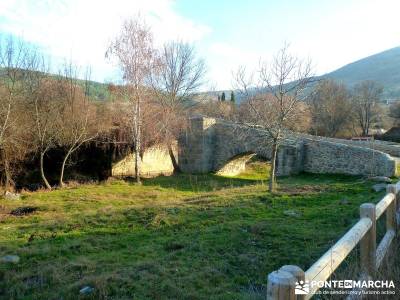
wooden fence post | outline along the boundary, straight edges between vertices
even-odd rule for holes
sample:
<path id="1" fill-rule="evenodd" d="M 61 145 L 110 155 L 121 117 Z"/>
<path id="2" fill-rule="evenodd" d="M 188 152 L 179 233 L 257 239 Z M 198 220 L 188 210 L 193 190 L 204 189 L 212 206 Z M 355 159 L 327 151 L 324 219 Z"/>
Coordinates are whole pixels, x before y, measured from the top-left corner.
<path id="1" fill-rule="evenodd" d="M 365 203 L 360 206 L 360 218 L 369 218 L 372 223 L 371 227 L 365 235 L 360 242 L 360 250 L 361 270 L 364 276 L 367 278 L 374 276 L 376 269 L 376 212 L 375 205 L 371 203 Z"/>
<path id="2" fill-rule="evenodd" d="M 280 268 L 280 271 L 285 271 L 291 274 L 295 277 L 296 281 L 300 283 L 301 282 L 305 283 L 305 273 L 300 267 L 293 265 L 285 265 Z M 303 300 L 305 299 L 305 295 L 296 295 L 295 299 L 298 300 Z"/>
<path id="3" fill-rule="evenodd" d="M 291 273 L 283 270 L 279 270 L 273 272 L 268 275 L 267 292 L 267 300 L 295 300 L 295 289 L 296 277 Z"/>
<path id="4" fill-rule="evenodd" d="M 397 190 L 396 185 L 388 185 L 387 188 L 387 193 L 392 193 L 396 196 L 395 197 L 391 204 L 387 207 L 386 216 L 386 230 L 394 230 L 396 233 L 397 225 L 396 215 L 397 203 Z"/>

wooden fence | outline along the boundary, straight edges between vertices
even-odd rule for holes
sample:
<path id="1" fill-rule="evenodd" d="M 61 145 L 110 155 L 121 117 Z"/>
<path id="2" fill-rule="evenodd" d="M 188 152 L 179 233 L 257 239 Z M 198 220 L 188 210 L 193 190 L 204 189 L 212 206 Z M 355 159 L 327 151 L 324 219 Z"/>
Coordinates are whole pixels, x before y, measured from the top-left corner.
<path id="1" fill-rule="evenodd" d="M 361 278 L 358 280 L 369 279 L 374 277 L 390 247 L 391 243 L 398 234 L 397 228 L 400 224 L 399 207 L 398 195 L 400 191 L 400 180 L 397 184 L 387 185 L 387 193 L 378 204 L 365 203 L 360 206 L 360 220 L 334 245 L 317 261 L 305 272 L 297 266 L 291 265 L 286 265 L 268 275 L 267 295 L 267 299 L 275 300 L 310 299 L 313 295 L 319 289 L 317 285 L 310 285 L 309 293 L 305 295 L 296 295 L 295 290 L 296 282 L 326 281 L 349 254 L 359 243 L 360 249 Z M 386 212 L 386 233 L 377 247 L 376 239 L 376 221 Z"/>

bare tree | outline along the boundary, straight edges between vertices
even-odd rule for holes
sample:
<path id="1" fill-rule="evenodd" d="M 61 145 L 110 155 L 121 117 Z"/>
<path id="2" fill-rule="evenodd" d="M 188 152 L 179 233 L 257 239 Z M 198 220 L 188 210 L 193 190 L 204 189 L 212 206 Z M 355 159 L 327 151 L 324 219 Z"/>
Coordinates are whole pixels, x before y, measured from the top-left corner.
<path id="1" fill-rule="evenodd" d="M 13 187 L 14 183 L 12 178 L 15 170 L 15 163 L 23 159 L 29 148 L 29 139 L 27 136 L 26 119 L 26 115 L 23 111 L 24 107 L 22 102 L 23 96 L 23 85 L 21 84 L 27 68 L 28 46 L 20 40 L 15 41 L 12 37 L 5 40 L 0 39 L 0 141 L 1 165 L 3 169 L 5 188 L 7 190 Z"/>
<path id="2" fill-rule="evenodd" d="M 352 119 L 352 113 L 349 93 L 344 85 L 331 80 L 323 80 L 317 84 L 308 100 L 312 118 L 312 122 L 311 129 L 314 134 L 323 136 L 334 137 L 339 133 L 348 127 Z"/>
<path id="3" fill-rule="evenodd" d="M 289 47 L 286 43 L 273 58 L 271 64 L 261 63 L 256 82 L 254 73 L 247 74 L 245 67 L 240 67 L 234 75 L 234 84 L 241 92 L 248 102 L 249 110 L 249 120 L 254 123 L 263 127 L 267 133 L 265 137 L 271 144 L 271 165 L 269 185 L 269 191 L 274 191 L 276 183 L 276 159 L 279 146 L 286 133 L 289 126 L 295 119 L 299 117 L 299 104 L 306 99 L 305 89 L 312 80 L 312 69 L 310 60 L 301 60 L 289 53 Z"/>
<path id="4" fill-rule="evenodd" d="M 153 45 L 153 38 L 150 29 L 139 16 L 137 18 L 130 20 L 124 22 L 120 33 L 110 45 L 106 53 L 106 57 L 114 57 L 117 61 L 122 71 L 124 81 L 128 87 L 125 89 L 127 98 L 131 104 L 131 120 L 132 124 L 135 150 L 135 175 L 137 183 L 140 183 L 140 154 L 142 150 L 141 140 L 142 142 L 142 103 L 146 97 L 146 94 L 150 91 L 145 87 L 149 84 L 150 76 L 154 69 L 156 55 Z"/>
<path id="5" fill-rule="evenodd" d="M 353 95 L 352 100 L 352 108 L 355 114 L 354 116 L 356 121 L 362 132 L 362 136 L 368 136 L 370 127 L 375 124 L 380 120 L 382 114 L 382 110 L 380 109 L 379 104 L 383 90 L 383 88 L 374 81 L 367 80 L 362 82 L 355 86 Z"/>
<path id="6" fill-rule="evenodd" d="M 26 77 L 24 81 L 25 89 L 25 96 L 27 108 L 27 112 L 32 123 L 31 129 L 32 141 L 38 152 L 40 158 L 39 163 L 41 177 L 47 189 L 51 189 L 51 186 L 45 174 L 44 165 L 44 159 L 49 150 L 56 145 L 56 139 L 60 126 L 60 112 L 62 95 L 57 87 L 57 80 L 48 76 L 48 68 L 43 57 L 37 53 L 33 53 L 29 59 L 29 72 L 26 73 Z"/>
<path id="7" fill-rule="evenodd" d="M 59 95 L 62 96 L 61 101 L 59 130 L 56 136 L 57 142 L 58 145 L 66 149 L 66 150 L 61 167 L 59 181 L 60 186 L 64 186 L 63 180 L 65 167 L 72 154 L 76 151 L 84 144 L 97 137 L 95 108 L 88 98 L 88 93 L 82 90 L 77 81 L 78 76 L 77 69 L 70 63 L 64 65 L 64 71 L 58 82 Z M 87 91 L 89 87 L 89 72 L 86 73 L 85 90 Z"/>
<path id="8" fill-rule="evenodd" d="M 196 53 L 194 47 L 190 44 L 179 41 L 175 41 L 164 44 L 160 54 L 160 62 L 158 72 L 152 73 L 156 75 L 152 77 L 152 83 L 161 107 L 161 118 L 158 123 L 162 135 L 168 147 L 170 157 L 175 171 L 179 171 L 179 167 L 172 148 L 172 143 L 178 137 L 186 123 L 186 110 L 192 103 L 191 97 L 195 94 L 203 82 L 205 71 L 205 65 L 203 60 L 196 57 Z"/>

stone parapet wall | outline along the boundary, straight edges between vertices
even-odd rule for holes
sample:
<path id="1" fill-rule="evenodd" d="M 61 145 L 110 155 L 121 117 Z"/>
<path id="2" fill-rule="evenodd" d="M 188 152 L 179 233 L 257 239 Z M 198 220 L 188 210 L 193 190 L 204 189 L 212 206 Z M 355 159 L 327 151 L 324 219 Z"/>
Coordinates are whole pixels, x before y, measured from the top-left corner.
<path id="1" fill-rule="evenodd" d="M 304 138 L 321 141 L 326 141 L 356 146 L 380 151 L 396 157 L 400 157 L 400 144 L 392 142 L 378 140 L 364 141 L 350 140 L 334 138 L 331 138 L 316 136 L 301 134 L 297 134 L 296 137 Z"/>
<path id="2" fill-rule="evenodd" d="M 357 146 L 319 140 L 319 141 L 305 139 L 304 144 L 305 149 L 304 152 L 303 170 L 312 173 L 331 173 L 355 175 L 365 175 L 394 176 L 396 169 L 396 161 L 389 155 L 385 153 Z"/>

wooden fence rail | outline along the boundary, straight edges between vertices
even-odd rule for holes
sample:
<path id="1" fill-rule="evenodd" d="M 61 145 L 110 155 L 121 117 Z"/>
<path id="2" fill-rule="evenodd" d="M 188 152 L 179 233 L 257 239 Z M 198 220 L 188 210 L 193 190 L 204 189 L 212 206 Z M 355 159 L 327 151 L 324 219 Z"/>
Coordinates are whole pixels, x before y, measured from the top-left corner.
<path id="1" fill-rule="evenodd" d="M 318 260 L 305 272 L 300 267 L 292 265 L 286 265 L 268 275 L 267 295 L 267 299 L 274 300 L 310 299 L 318 290 L 318 285 L 310 285 L 308 294 L 296 295 L 295 292 L 296 283 L 301 281 L 310 283 L 312 281 L 326 281 L 357 245 L 360 244 L 360 256 L 361 278 L 358 280 L 373 278 L 383 261 L 394 239 L 398 234 L 398 228 L 400 225 L 400 217 L 398 195 L 400 191 L 400 182 L 387 186 L 387 193 L 378 204 L 365 203 L 360 206 L 360 220 Z M 386 212 L 386 233 L 377 247 L 376 239 L 376 222 Z"/>

